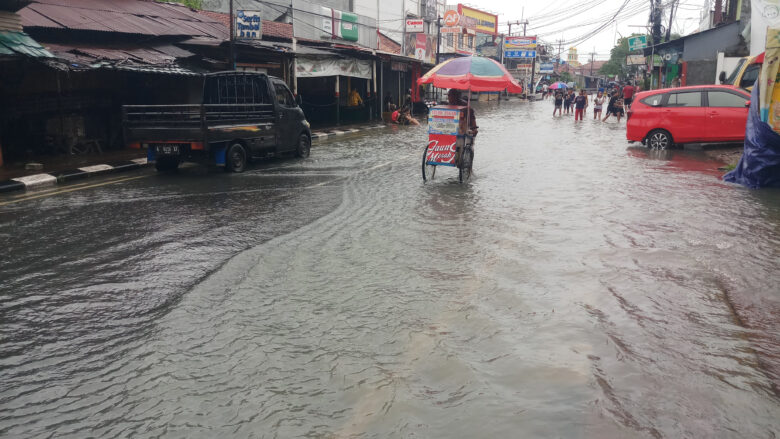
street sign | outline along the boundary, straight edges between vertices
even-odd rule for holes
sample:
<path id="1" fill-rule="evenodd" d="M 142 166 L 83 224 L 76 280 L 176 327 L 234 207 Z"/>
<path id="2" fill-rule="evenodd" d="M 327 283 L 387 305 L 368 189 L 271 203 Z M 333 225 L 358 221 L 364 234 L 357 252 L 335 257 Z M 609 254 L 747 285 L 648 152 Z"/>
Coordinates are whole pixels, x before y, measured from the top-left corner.
<path id="1" fill-rule="evenodd" d="M 629 51 L 639 50 L 647 47 L 647 35 L 640 35 L 642 36 L 629 37 L 628 40 Z"/>
<path id="2" fill-rule="evenodd" d="M 406 33 L 420 33 L 424 32 L 424 19 L 406 19 Z"/>
<path id="3" fill-rule="evenodd" d="M 554 71 L 554 63 L 541 63 L 540 66 L 539 72 L 542 73 L 553 73 Z"/>

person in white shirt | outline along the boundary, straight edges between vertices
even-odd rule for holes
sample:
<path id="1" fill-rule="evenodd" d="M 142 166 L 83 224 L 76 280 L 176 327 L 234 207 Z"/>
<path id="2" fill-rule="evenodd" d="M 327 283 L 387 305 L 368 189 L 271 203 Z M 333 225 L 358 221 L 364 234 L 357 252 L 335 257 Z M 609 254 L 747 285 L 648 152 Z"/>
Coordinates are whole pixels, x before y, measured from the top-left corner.
<path id="1" fill-rule="evenodd" d="M 606 97 L 600 90 L 596 96 L 593 100 L 594 106 L 593 110 L 594 114 L 594 120 L 600 118 L 602 111 L 602 106 L 606 101 Z"/>
<path id="2" fill-rule="evenodd" d="M 543 94 L 543 99 L 546 99 L 548 94 L 548 86 L 547 84 L 543 84 L 542 88 Z"/>

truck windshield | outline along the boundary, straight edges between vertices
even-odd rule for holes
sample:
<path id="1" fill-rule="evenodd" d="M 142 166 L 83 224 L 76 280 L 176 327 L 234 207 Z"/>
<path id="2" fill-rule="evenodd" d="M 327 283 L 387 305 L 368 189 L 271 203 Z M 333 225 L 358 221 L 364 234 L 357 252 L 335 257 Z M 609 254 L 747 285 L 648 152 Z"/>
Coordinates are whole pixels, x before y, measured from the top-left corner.
<path id="1" fill-rule="evenodd" d="M 730 75 L 725 82 L 726 85 L 735 85 L 734 83 L 738 74 L 742 69 L 743 66 L 747 60 L 745 59 L 747 58 L 743 58 L 741 59 L 740 59 L 736 67 L 735 67 Z"/>

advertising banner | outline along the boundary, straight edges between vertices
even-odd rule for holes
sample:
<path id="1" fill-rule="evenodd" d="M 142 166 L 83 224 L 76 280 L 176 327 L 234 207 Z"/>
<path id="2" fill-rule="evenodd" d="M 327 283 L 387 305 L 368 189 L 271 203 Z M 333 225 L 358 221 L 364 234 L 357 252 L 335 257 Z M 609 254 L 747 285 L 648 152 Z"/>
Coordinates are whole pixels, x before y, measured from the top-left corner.
<path id="1" fill-rule="evenodd" d="M 536 36 L 509 36 L 504 38 L 504 58 L 536 58 L 536 53 L 537 40 Z"/>
<path id="2" fill-rule="evenodd" d="M 541 63 L 540 65 L 539 72 L 542 73 L 554 73 L 554 63 Z"/>
<path id="3" fill-rule="evenodd" d="M 455 10 L 447 10 L 444 15 L 443 20 L 443 26 L 448 27 L 455 27 L 459 25 L 460 21 L 460 14 Z"/>
<path id="4" fill-rule="evenodd" d="M 327 58 L 319 58 L 299 57 L 296 64 L 296 76 L 300 78 L 309 77 L 346 76 L 369 79 L 372 79 L 372 65 L 370 61 L 351 58 L 337 58 L 333 57 Z"/>
<path id="5" fill-rule="evenodd" d="M 644 65 L 648 62 L 647 61 L 646 57 L 642 55 L 627 55 L 626 58 L 626 65 Z"/>
<path id="6" fill-rule="evenodd" d="M 406 33 L 420 33 L 424 32 L 424 19 L 406 19 Z"/>
<path id="7" fill-rule="evenodd" d="M 239 10 L 236 15 L 235 30 L 235 37 L 241 39 L 258 39 L 262 38 L 262 28 L 261 11 L 253 11 Z"/>
<path id="8" fill-rule="evenodd" d="M 404 55 L 420 60 L 428 64 L 435 64 L 436 44 L 436 36 L 422 33 L 415 34 L 405 34 L 406 43 Z"/>
<path id="9" fill-rule="evenodd" d="M 474 27 L 477 31 L 494 34 L 497 34 L 497 27 L 498 17 L 497 15 L 470 8 L 459 4 L 459 14 L 465 17 L 473 19 L 474 23 Z"/>
<path id="10" fill-rule="evenodd" d="M 432 108 L 429 113 L 429 148 L 426 157 L 426 162 L 435 165 L 454 166 L 456 154 L 457 137 L 460 121 L 460 117 L 463 107 L 455 106 L 438 106 Z"/>

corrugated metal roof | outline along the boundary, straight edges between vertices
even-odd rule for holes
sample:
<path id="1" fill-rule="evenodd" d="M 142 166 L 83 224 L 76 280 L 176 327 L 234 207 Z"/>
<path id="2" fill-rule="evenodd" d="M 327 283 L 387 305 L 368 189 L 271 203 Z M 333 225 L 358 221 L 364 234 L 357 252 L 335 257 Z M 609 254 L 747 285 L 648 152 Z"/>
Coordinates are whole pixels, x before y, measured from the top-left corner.
<path id="1" fill-rule="evenodd" d="M 0 31 L 9 31 L 22 32 L 23 30 L 21 23 L 21 17 L 17 14 L 11 12 L 0 10 Z"/>
<path id="2" fill-rule="evenodd" d="M 49 49 L 59 58 L 81 65 L 93 65 L 108 61 L 118 63 L 132 63 L 137 65 L 160 66 L 169 66 L 174 65 L 177 58 L 185 58 L 195 55 L 191 52 L 168 44 L 143 47 L 128 45 L 120 45 L 86 46 L 82 44 L 48 44 Z"/>
<path id="3" fill-rule="evenodd" d="M 37 58 L 41 57 L 46 58 L 54 56 L 26 34 L 22 32 L 0 32 L 0 47 L 4 48 L 3 53 L 10 51 L 10 54 L 19 54 Z"/>
<path id="4" fill-rule="evenodd" d="M 221 39 L 226 39 L 228 35 L 227 29 L 215 19 L 198 13 L 180 5 L 138 0 L 36 0 L 18 12 L 24 27 L 35 27 L 112 32 L 156 36 L 169 35 L 204 36 Z"/>

